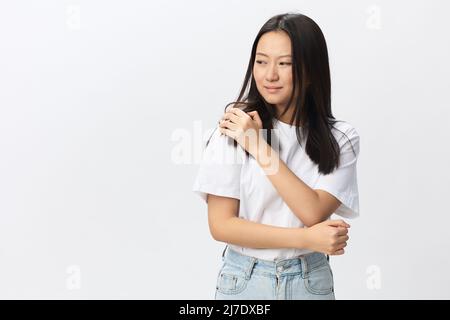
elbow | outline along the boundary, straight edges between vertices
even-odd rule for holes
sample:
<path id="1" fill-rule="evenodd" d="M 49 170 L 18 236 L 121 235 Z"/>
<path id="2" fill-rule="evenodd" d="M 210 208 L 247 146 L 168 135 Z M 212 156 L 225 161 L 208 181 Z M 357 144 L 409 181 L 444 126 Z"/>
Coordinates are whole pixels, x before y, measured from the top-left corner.
<path id="1" fill-rule="evenodd" d="M 223 232 L 211 232 L 211 235 L 214 240 L 220 242 L 227 242 L 227 238 Z"/>
<path id="2" fill-rule="evenodd" d="M 218 241 L 222 241 L 220 236 L 219 235 L 217 231 L 210 230 L 211 237 L 215 240 Z"/>
<path id="3" fill-rule="evenodd" d="M 210 228 L 210 233 L 213 239 L 220 242 L 225 242 L 225 235 L 226 233 L 224 229 L 225 229 L 223 224 L 218 224 L 220 225 L 211 225 Z"/>
<path id="4" fill-rule="evenodd" d="M 219 237 L 218 232 L 215 227 L 211 226 L 210 225 L 209 231 L 210 229 L 210 234 L 213 239 L 217 241 L 219 241 L 218 239 Z"/>
<path id="5" fill-rule="evenodd" d="M 325 216 L 318 213 L 315 213 L 308 216 L 304 216 L 300 217 L 301 216 L 297 215 L 304 226 L 309 227 L 311 227 L 319 223 L 323 222 L 327 220 L 329 216 Z"/>
<path id="6" fill-rule="evenodd" d="M 232 218 L 227 218 L 218 220 L 213 223 L 211 223 L 209 227 L 210 229 L 210 233 L 213 239 L 220 242 L 227 242 L 229 237 L 230 231 L 229 233 L 230 227 L 230 223 L 232 223 L 234 217 L 230 217 Z"/>

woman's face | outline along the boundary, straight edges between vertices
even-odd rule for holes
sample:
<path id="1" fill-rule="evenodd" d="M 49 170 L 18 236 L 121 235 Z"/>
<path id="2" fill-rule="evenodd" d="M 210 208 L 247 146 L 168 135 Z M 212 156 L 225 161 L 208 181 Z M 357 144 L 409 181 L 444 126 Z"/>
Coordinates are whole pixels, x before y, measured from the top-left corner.
<path id="1" fill-rule="evenodd" d="M 279 110 L 285 107 L 293 90 L 292 69 L 291 42 L 289 36 L 283 31 L 272 31 L 264 34 L 259 40 L 257 47 L 254 66 L 253 67 L 253 75 L 259 92 L 268 103 L 275 104 Z M 270 89 L 274 87 L 275 89 Z"/>

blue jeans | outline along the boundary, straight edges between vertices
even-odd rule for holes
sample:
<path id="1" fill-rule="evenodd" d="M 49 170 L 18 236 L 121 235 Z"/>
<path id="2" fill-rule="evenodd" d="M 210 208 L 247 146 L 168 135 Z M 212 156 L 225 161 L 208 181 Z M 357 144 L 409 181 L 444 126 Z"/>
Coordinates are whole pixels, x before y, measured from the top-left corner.
<path id="1" fill-rule="evenodd" d="M 300 256 L 295 258 L 271 261 L 256 258 L 244 255 L 227 246 L 222 257 L 223 263 L 218 276 L 215 295 L 215 300 L 250 300 L 254 299 L 267 300 L 284 300 L 317 299 L 335 300 L 332 270 L 328 260 L 324 253 L 315 252 Z"/>

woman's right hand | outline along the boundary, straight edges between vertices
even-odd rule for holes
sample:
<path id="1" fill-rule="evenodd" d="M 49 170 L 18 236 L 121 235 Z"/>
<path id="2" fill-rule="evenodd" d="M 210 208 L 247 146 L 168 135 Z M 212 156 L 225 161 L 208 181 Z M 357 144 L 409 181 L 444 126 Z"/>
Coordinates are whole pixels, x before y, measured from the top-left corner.
<path id="1" fill-rule="evenodd" d="M 325 221 L 314 225 L 305 229 L 307 248 L 313 251 L 320 252 L 330 255 L 340 255 L 344 254 L 344 248 L 348 244 L 346 243 L 349 238 L 348 233 L 348 228 L 351 226 L 342 220 L 327 220 Z"/>

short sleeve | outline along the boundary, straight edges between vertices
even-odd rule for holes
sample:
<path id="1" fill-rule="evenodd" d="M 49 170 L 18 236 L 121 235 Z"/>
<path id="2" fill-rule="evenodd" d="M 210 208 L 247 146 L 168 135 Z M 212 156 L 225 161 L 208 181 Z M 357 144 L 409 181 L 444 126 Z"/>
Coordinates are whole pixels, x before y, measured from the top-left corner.
<path id="1" fill-rule="evenodd" d="M 235 148 L 234 141 L 235 140 L 225 135 L 221 135 L 217 126 L 213 132 L 206 147 L 204 148 L 197 174 L 195 178 L 192 191 L 201 197 L 207 204 L 207 194 L 211 194 L 240 199 L 240 181 L 241 169 L 243 161 L 243 150 L 238 143 Z"/>
<path id="2" fill-rule="evenodd" d="M 345 131 L 341 130 L 346 134 L 341 136 L 338 140 L 341 149 L 340 154 L 340 164 L 334 171 L 329 174 L 325 175 L 320 174 L 317 182 L 314 188 L 315 190 L 320 189 L 328 192 L 340 200 L 341 204 L 334 213 L 346 218 L 355 218 L 359 216 L 359 197 L 357 179 L 357 161 L 360 149 L 360 140 L 359 135 L 355 129 L 352 127 Z"/>

